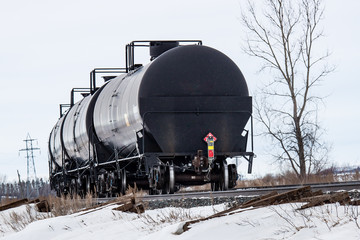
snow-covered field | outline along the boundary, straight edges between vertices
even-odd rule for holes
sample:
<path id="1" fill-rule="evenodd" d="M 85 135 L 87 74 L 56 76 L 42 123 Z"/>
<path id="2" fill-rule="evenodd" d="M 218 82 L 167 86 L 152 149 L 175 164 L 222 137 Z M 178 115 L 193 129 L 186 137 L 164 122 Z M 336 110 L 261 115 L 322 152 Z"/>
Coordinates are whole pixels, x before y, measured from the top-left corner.
<path id="1" fill-rule="evenodd" d="M 72 239 L 81 240 L 100 239 L 104 240 L 117 239 L 124 239 L 128 240 L 137 239 L 155 240 L 164 239 L 168 240 L 213 239 L 221 240 L 226 239 L 268 239 L 344 239 L 348 240 L 360 238 L 359 206 L 341 206 L 337 204 L 331 204 L 300 211 L 296 210 L 302 204 L 286 204 L 255 209 L 237 210 L 238 212 L 231 215 L 215 218 L 190 225 L 188 231 L 182 232 L 183 222 L 208 216 L 225 209 L 225 205 L 220 205 L 187 209 L 177 208 L 167 208 L 152 210 L 148 210 L 143 214 L 125 213 L 112 210 L 115 206 L 108 206 L 96 211 L 81 212 L 66 216 L 36 220 L 49 216 L 45 214 L 35 213 L 33 204 L 29 207 L 23 206 L 6 211 L 0 212 L 0 239 L 19 240 L 25 240 Z M 23 228 L 22 222 L 33 222 Z M 13 230 L 17 227 L 23 229 L 17 232 Z M 21 220 L 18 216 L 24 216 Z"/>

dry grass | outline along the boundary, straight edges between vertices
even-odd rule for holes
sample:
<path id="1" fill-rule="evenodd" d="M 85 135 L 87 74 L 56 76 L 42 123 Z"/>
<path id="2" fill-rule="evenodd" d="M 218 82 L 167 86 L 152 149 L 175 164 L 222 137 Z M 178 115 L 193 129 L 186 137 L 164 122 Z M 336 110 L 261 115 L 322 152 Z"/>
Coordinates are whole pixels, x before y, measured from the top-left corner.
<path id="1" fill-rule="evenodd" d="M 125 196 L 134 196 L 136 200 L 141 200 L 142 197 L 146 195 L 146 192 L 143 190 L 142 189 L 138 189 L 136 183 L 134 187 L 128 186 L 128 187 L 125 193 Z M 119 196 L 120 198 L 123 196 Z"/>
<path id="2" fill-rule="evenodd" d="M 43 196 L 39 197 L 39 201 L 45 200 L 48 202 L 51 209 L 51 213 L 55 216 L 60 216 L 70 214 L 74 212 L 76 212 L 84 208 L 87 208 L 95 205 L 95 202 L 91 194 L 87 194 L 85 198 L 86 199 L 81 199 L 80 196 L 75 196 L 74 198 L 70 198 L 70 196 L 64 196 L 64 195 L 59 198 L 51 195 L 46 197 Z M 3 198 L 0 204 L 0 206 L 6 205 L 13 202 L 17 201 L 20 199 L 7 198 Z"/>
<path id="3" fill-rule="evenodd" d="M 62 196 L 59 198 L 60 197 L 50 196 L 44 199 L 48 201 L 48 202 L 51 209 L 51 212 L 54 217 L 67 215 L 70 214 L 80 211 L 80 210 L 89 208 L 94 206 L 96 203 L 93 198 L 93 197 L 89 192 L 85 197 L 83 200 L 79 195 L 77 195 L 72 198 L 69 196 Z"/>
<path id="4" fill-rule="evenodd" d="M 263 177 L 251 180 L 244 180 L 238 181 L 236 187 L 240 188 L 247 187 L 271 186 L 285 185 L 302 184 L 298 178 L 295 173 L 289 171 L 282 174 L 275 175 L 271 174 L 268 174 Z M 304 183 L 329 183 L 333 182 L 352 181 L 360 180 L 360 172 L 350 173 L 346 173 L 336 174 L 330 169 L 318 174 L 310 174 Z"/>

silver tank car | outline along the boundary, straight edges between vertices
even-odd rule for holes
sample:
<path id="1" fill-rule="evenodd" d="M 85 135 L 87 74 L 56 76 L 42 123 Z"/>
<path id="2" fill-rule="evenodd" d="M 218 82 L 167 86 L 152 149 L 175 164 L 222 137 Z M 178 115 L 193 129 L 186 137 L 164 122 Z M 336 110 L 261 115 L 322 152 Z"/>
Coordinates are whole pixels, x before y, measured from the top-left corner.
<path id="1" fill-rule="evenodd" d="M 144 74 L 148 66 L 139 69 L 130 75 L 122 76 L 112 79 L 100 93 L 95 105 L 93 119 L 94 126 L 97 136 L 107 149 L 111 150 L 116 150 L 120 156 L 125 157 L 134 149 L 137 141 L 136 132 L 142 130 L 143 126 L 139 108 L 138 97 L 140 84 Z"/>

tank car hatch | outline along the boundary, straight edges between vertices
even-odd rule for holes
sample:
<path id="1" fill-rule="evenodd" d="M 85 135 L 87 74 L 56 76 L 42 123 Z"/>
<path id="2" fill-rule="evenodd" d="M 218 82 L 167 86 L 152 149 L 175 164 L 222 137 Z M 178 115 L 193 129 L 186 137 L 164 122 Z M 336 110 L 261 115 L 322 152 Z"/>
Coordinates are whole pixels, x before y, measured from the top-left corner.
<path id="1" fill-rule="evenodd" d="M 179 42 L 177 41 L 151 41 L 150 43 L 149 52 L 150 50 L 151 61 L 155 59 L 155 58 L 159 56 L 163 53 L 171 49 L 179 46 Z"/>

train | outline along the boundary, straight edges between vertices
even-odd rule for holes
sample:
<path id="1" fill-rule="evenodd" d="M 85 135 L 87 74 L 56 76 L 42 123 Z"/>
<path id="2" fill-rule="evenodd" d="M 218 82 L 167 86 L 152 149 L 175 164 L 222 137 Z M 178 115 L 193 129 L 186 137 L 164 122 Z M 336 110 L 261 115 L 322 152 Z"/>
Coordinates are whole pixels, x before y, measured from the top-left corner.
<path id="1" fill-rule="evenodd" d="M 213 48 L 203 45 L 201 40 L 152 40 L 148 41 L 133 41 L 125 46 L 125 68 L 96 68 L 90 72 L 90 86 L 86 88 L 73 88 L 70 93 L 70 104 L 60 104 L 60 117 L 51 131 L 49 138 L 49 176 L 51 188 L 56 191 L 57 195 L 77 194 L 81 196 L 91 193 L 99 197 L 109 197 L 124 194 L 129 186 L 145 190 L 152 194 L 171 194 L 186 186 L 210 184 L 212 191 L 222 191 L 235 187 L 238 176 L 236 165 L 228 163 L 230 158 L 241 157 L 248 162 L 248 169 L 250 173 L 254 156 L 253 140 L 252 98 L 249 94 L 248 87 L 244 77 L 237 65 L 223 53 Z M 150 62 L 144 65 L 137 63 L 139 48 L 149 48 Z M 81 100 L 75 101 L 80 96 Z"/>

